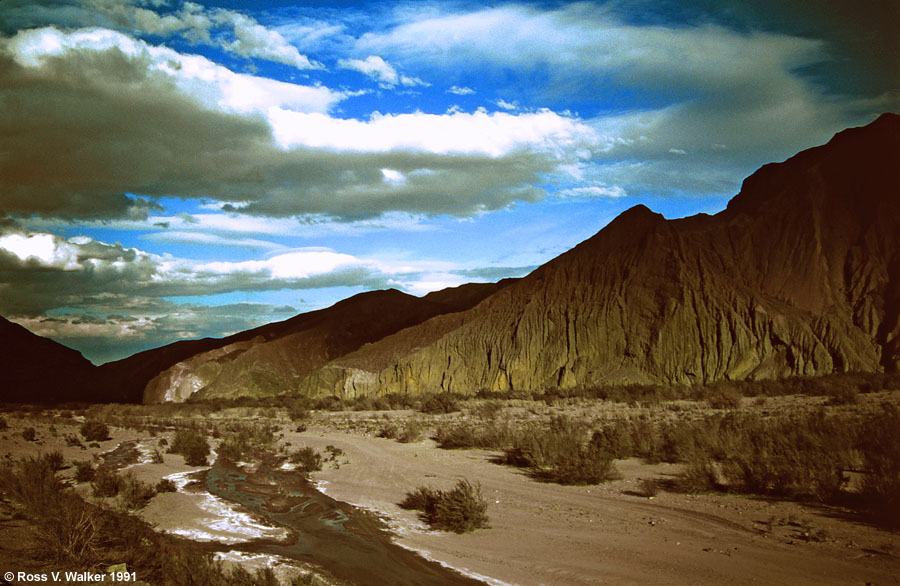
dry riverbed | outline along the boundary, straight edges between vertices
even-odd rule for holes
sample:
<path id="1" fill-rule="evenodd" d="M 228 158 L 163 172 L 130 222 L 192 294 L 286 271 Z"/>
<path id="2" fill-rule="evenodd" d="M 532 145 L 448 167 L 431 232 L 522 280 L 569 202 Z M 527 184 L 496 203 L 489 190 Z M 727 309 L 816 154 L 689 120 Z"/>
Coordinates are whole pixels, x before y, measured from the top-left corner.
<path id="1" fill-rule="evenodd" d="M 329 445 L 344 453 L 310 478 L 328 496 L 375 513 L 393 531 L 395 543 L 488 584 L 546 585 L 629 584 L 760 584 L 895 584 L 900 571 L 900 539 L 897 534 L 861 522 L 846 510 L 743 496 L 716 494 L 692 495 L 661 491 L 649 498 L 642 487 L 642 479 L 671 479 L 680 469 L 674 464 L 649 465 L 633 459 L 616 462 L 623 478 L 597 486 L 564 486 L 536 481 L 518 469 L 493 463 L 494 452 L 482 450 L 442 450 L 430 438 L 408 444 L 377 437 L 369 430 L 338 429 L 323 418 L 303 432 L 293 431 L 294 425 L 281 421 L 281 445 L 313 447 L 324 454 Z M 0 454 L 13 458 L 59 450 L 67 463 L 99 457 L 125 442 L 135 442 L 138 462 L 127 465 L 139 480 L 153 484 L 166 477 L 174 481 L 179 491 L 157 494 L 139 514 L 160 530 L 226 546 L 218 559 L 254 567 L 273 565 L 284 576 L 313 565 L 259 552 L 238 551 L 249 541 L 277 542 L 288 538 L 289 531 L 235 503 L 211 494 L 191 482 L 203 468 L 187 466 L 181 456 L 167 453 L 159 441 L 172 435 L 112 427 L 110 440 L 82 448 L 66 444 L 65 435 L 77 435 L 80 420 L 5 413 L 8 428 L 0 432 Z M 490 528 L 463 535 L 430 531 L 414 513 L 397 506 L 407 493 L 422 485 L 445 489 L 464 478 L 479 485 L 489 505 Z M 26 427 L 35 427 L 37 441 L 28 441 L 21 436 Z M 156 449 L 164 454 L 163 463 L 151 461 Z M 78 489 L 88 495 L 90 485 L 80 484 Z M 71 467 L 61 474 L 73 475 Z"/>

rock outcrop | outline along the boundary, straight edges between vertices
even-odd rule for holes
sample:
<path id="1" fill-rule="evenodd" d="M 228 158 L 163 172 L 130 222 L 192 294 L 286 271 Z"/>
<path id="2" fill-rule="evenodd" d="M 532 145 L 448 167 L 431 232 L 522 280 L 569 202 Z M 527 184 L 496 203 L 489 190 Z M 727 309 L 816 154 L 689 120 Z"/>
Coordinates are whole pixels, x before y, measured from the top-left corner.
<path id="1" fill-rule="evenodd" d="M 590 239 L 465 312 L 438 316 L 329 362 L 300 379 L 297 390 L 305 394 L 332 393 L 342 395 L 401 392 L 535 389 L 611 383 L 696 383 L 727 379 L 750 379 L 856 371 L 898 370 L 900 359 L 900 117 L 887 113 L 868 126 L 840 132 L 826 145 L 805 151 L 783 163 L 766 165 L 744 181 L 741 191 L 721 213 L 669 221 L 642 206 L 631 208 Z"/>

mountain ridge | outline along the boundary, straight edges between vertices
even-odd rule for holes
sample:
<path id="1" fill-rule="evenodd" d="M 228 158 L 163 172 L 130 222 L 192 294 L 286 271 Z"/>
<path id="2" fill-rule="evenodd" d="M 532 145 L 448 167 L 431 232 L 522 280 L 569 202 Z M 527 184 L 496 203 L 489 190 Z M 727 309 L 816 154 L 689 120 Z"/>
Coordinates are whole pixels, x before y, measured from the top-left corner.
<path id="1" fill-rule="evenodd" d="M 222 338 L 178 342 L 93 369 L 78 390 L 99 400 L 148 401 L 293 393 L 349 396 L 395 392 L 515 390 L 625 383 L 693 384 L 725 379 L 765 378 L 853 371 L 896 371 L 900 366 L 900 157 L 900 115 L 884 114 L 871 124 L 838 132 L 828 143 L 801 152 L 780 163 L 766 164 L 745 179 L 739 192 L 721 212 L 670 220 L 640 204 L 628 209 L 593 236 L 523 277 L 494 284 L 470 284 L 417 298 L 392 290 L 363 293 L 319 310 Z"/>

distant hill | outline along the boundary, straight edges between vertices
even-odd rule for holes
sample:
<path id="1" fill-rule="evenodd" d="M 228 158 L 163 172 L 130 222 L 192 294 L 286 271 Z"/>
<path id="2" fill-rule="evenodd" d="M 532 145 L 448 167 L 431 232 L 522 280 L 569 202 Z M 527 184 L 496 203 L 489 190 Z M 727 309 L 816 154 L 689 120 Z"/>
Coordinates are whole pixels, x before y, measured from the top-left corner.
<path id="1" fill-rule="evenodd" d="M 394 290 L 368 292 L 354 296 L 326 309 L 302 314 L 285 321 L 264 326 L 217 341 L 200 351 L 157 370 L 151 380 L 144 374 L 137 378 L 146 385 L 142 388 L 143 402 L 179 401 L 191 396 L 198 398 L 211 397 L 264 396 L 295 392 L 301 378 L 331 361 L 396 332 L 415 325 L 435 316 L 465 310 L 514 281 L 506 280 L 499 283 L 465 285 L 432 293 L 420 298 Z M 128 371 L 123 366 L 145 367 L 145 360 L 128 358 L 120 365 L 108 368 Z"/>
<path id="2" fill-rule="evenodd" d="M 72 401 L 102 401 L 102 390 L 96 387 L 94 378 L 96 367 L 76 351 L 51 340 L 38 336 L 21 326 L 0 317 L 0 402 L 23 403 L 56 403 Z"/>

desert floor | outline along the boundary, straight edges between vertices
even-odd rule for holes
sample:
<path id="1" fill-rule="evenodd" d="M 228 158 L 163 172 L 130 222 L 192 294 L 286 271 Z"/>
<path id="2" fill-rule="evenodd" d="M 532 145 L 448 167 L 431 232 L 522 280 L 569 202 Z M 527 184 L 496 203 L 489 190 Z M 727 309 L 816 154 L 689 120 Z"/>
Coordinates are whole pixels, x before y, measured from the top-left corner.
<path id="1" fill-rule="evenodd" d="M 309 446 L 323 452 L 328 445 L 341 449 L 343 455 L 310 478 L 329 496 L 371 511 L 388 523 L 400 545 L 492 584 L 545 585 L 630 584 L 757 584 L 761 585 L 836 584 L 900 584 L 900 535 L 865 523 L 844 509 L 730 494 L 681 494 L 663 490 L 648 498 L 641 487 L 642 478 L 671 479 L 679 470 L 679 464 L 646 464 L 635 459 L 616 462 L 622 479 L 595 486 L 564 486 L 536 481 L 519 469 L 492 463 L 493 452 L 482 450 L 443 450 L 430 438 L 407 444 L 375 436 L 371 429 L 352 425 L 357 413 L 315 418 L 304 432 L 294 431 L 295 426 L 282 420 L 280 446 Z M 76 435 L 82 418 L 18 412 L 4 413 L 8 428 L 0 432 L 0 455 L 12 458 L 59 450 L 67 462 L 90 459 L 127 441 L 136 441 L 142 455 L 128 468 L 142 481 L 154 483 L 165 476 L 177 480 L 198 469 L 185 465 L 182 456 L 165 453 L 164 463 L 152 463 L 147 455 L 173 432 L 153 433 L 112 426 L 110 439 L 90 448 L 66 445 L 65 435 Z M 279 539 L 285 532 L 254 518 L 237 506 L 182 487 L 177 493 L 159 493 L 139 514 L 162 530 L 227 544 L 262 538 Z M 464 535 L 430 531 L 413 512 L 398 507 L 406 493 L 420 486 L 448 488 L 461 478 L 478 483 L 489 504 L 490 527 Z M 275 564 L 285 576 L 293 563 L 260 556 L 224 554 L 219 557 L 253 565 Z M 0 515 L 0 549 L 13 547 L 15 521 Z M 37 441 L 26 441 L 20 432 L 29 425 L 37 431 Z M 76 488 L 88 495 L 88 483 Z M 371 417 L 393 417 L 383 413 Z"/>

